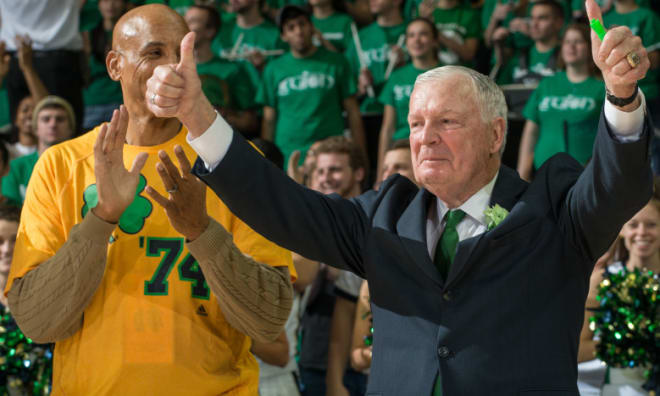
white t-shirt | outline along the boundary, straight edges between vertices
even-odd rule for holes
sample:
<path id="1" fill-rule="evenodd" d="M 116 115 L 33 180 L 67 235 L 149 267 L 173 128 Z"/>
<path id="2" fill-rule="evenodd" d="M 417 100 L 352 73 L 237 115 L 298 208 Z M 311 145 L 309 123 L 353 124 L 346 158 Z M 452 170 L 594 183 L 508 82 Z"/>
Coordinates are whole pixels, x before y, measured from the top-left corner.
<path id="1" fill-rule="evenodd" d="M 17 142 L 18 143 L 12 144 L 6 144 L 7 148 L 10 154 L 10 159 L 13 159 L 34 153 L 37 149 L 37 146 L 25 146 Z"/>
<path id="2" fill-rule="evenodd" d="M 0 0 L 0 40 L 5 42 L 7 50 L 16 51 L 15 35 L 28 35 L 33 42 L 32 46 L 34 50 L 82 50 L 83 46 L 82 37 L 79 32 L 79 21 L 81 4 L 81 0 Z"/>

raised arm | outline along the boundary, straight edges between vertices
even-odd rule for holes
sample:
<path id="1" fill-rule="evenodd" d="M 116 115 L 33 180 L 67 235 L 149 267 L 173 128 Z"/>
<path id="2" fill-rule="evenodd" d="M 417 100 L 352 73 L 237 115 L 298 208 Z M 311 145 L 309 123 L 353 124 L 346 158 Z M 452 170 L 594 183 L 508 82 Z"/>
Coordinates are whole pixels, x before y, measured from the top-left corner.
<path id="1" fill-rule="evenodd" d="M 25 36 L 19 36 L 17 39 L 17 53 L 19 66 L 23 74 L 31 96 L 33 97 L 35 104 L 48 95 L 48 91 L 36 71 L 34 67 L 32 53 L 32 43 L 29 37 Z"/>
<path id="2" fill-rule="evenodd" d="M 277 244 L 313 260 L 320 261 L 364 274 L 361 254 L 368 226 L 367 214 L 362 203 L 342 199 L 337 196 L 325 196 L 302 187 L 268 162 L 241 137 L 233 132 L 226 122 L 215 114 L 201 91 L 199 80 L 194 65 L 187 67 L 181 64 L 176 67 L 166 65 L 157 67 L 147 84 L 146 96 L 167 94 L 166 84 L 176 84 L 178 95 L 169 102 L 169 108 L 148 102 L 149 109 L 158 116 L 178 117 L 188 129 L 190 143 L 198 153 L 207 150 L 202 156 L 214 168 L 211 174 L 199 159 L 193 171 L 202 178 L 227 205 L 229 209 L 256 231 Z M 182 42 L 182 64 L 186 58 L 185 41 L 195 34 L 189 33 Z M 213 117 L 208 119 L 209 109 Z"/>
<path id="3" fill-rule="evenodd" d="M 651 128 L 645 113 L 642 94 L 637 94 L 630 104 L 614 105 L 608 98 L 600 123 L 592 159 L 573 187 L 569 190 L 565 200 L 560 223 L 567 235 L 572 236 L 574 242 L 592 262 L 605 252 L 623 224 L 649 201 L 652 191 L 652 177 L 648 156 L 651 133 Z M 592 32 L 593 59 L 602 72 L 606 87 L 610 94 L 622 99 L 632 97 L 637 91 L 637 82 L 643 78 L 649 68 L 649 59 L 639 37 L 633 35 L 627 27 L 619 27 L 609 30 L 602 41 Z M 590 19 L 601 19 L 600 11 L 593 0 L 587 0 L 587 11 Z M 630 60 L 631 54 L 637 57 L 638 63 Z"/>

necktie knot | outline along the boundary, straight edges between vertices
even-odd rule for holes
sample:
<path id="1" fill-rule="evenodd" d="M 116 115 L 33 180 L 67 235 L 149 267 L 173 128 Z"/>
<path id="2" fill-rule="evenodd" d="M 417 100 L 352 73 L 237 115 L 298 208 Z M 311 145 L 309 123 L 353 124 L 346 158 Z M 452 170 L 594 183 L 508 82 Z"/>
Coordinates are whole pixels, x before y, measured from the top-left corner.
<path id="1" fill-rule="evenodd" d="M 454 209 L 456 210 L 451 210 L 446 213 L 445 218 L 446 222 L 445 229 L 454 229 L 460 222 L 465 216 L 466 214 L 465 212 L 459 209 Z"/>

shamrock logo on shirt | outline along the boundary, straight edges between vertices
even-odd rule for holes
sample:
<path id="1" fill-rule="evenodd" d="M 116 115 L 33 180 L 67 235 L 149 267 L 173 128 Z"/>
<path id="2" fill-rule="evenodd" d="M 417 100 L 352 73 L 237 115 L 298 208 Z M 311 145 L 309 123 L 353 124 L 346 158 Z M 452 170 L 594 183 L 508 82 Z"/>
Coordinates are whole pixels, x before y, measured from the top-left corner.
<path id="1" fill-rule="evenodd" d="M 126 209 L 119 220 L 119 227 L 124 233 L 131 234 L 136 234 L 143 228 L 146 218 L 150 215 L 153 209 L 153 205 L 148 199 L 141 195 L 147 184 L 144 176 L 140 173 L 140 178 L 137 186 L 135 199 Z M 83 193 L 83 199 L 85 203 L 82 209 L 82 216 L 85 217 L 89 210 L 98 205 L 98 193 L 96 184 L 92 184 L 87 187 Z"/>

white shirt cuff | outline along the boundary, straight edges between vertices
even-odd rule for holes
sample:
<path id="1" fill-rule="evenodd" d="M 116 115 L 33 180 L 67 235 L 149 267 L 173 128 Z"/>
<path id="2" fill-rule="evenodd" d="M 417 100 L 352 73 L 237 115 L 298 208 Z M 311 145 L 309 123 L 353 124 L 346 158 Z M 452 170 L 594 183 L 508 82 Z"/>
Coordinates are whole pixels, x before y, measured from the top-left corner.
<path id="1" fill-rule="evenodd" d="M 222 160 L 227 152 L 233 139 L 233 130 L 229 124 L 217 113 L 215 120 L 203 134 L 196 138 L 192 139 L 189 132 L 187 136 L 187 141 L 190 145 L 197 153 L 203 161 L 208 171 L 213 171 Z"/>
<path id="2" fill-rule="evenodd" d="M 633 142 L 639 140 L 643 132 L 644 120 L 646 104 L 644 95 L 640 88 L 639 93 L 641 100 L 640 106 L 635 110 L 631 112 L 625 112 L 617 108 L 607 100 L 605 100 L 604 111 L 606 121 L 611 130 L 621 142 Z"/>

